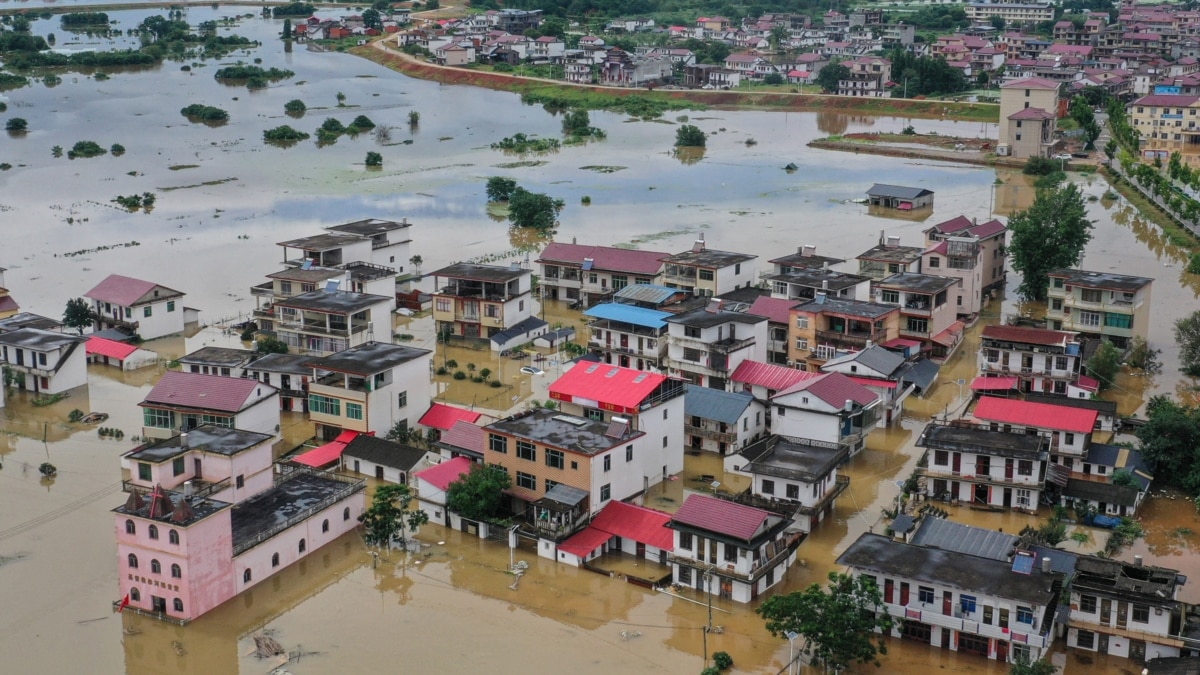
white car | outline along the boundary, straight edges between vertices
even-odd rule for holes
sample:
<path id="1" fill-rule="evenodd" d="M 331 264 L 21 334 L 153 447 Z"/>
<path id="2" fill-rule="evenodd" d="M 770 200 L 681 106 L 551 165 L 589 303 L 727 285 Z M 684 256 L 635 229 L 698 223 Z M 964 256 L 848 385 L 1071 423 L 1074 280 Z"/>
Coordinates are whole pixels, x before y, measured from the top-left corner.
<path id="1" fill-rule="evenodd" d="M 521 373 L 532 375 L 543 375 L 545 371 L 535 366 L 525 366 L 520 369 Z"/>
<path id="2" fill-rule="evenodd" d="M 1054 155 L 1052 159 L 1059 160 L 1063 160 L 1068 161 L 1072 159 L 1072 155 L 1069 153 L 1059 153 L 1061 154 Z"/>

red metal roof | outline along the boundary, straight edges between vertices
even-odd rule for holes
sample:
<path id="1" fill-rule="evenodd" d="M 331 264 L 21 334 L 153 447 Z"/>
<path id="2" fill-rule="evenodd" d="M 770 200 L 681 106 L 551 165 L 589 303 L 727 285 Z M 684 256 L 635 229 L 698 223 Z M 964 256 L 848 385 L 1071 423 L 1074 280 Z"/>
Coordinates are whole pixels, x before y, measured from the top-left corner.
<path id="1" fill-rule="evenodd" d="M 257 387 L 266 391 L 275 391 L 275 387 L 250 379 L 226 377 L 177 371 L 167 371 L 146 397 L 141 405 L 152 404 L 173 407 L 184 407 L 229 412 L 236 412 L 242 409 Z"/>
<path id="2" fill-rule="evenodd" d="M 880 344 L 886 348 L 920 348 L 922 345 L 920 341 L 903 338 L 896 338 Z"/>
<path id="3" fill-rule="evenodd" d="M 627 272 L 655 276 L 662 267 L 661 259 L 672 254 L 660 252 L 610 247 L 582 245 L 552 242 L 543 251 L 538 262 L 555 262 L 582 265 L 585 259 L 589 258 L 593 260 L 593 269 Z"/>
<path id="4" fill-rule="evenodd" d="M 622 502 L 609 502 L 593 520 L 591 526 L 615 536 L 625 537 L 650 546 L 669 551 L 673 551 L 673 531 L 666 526 L 671 519 L 669 514 L 652 509 Z"/>
<path id="5" fill-rule="evenodd" d="M 954 321 L 949 327 L 935 335 L 930 339 L 934 342 L 947 347 L 950 347 L 957 343 L 966 325 L 961 321 Z"/>
<path id="6" fill-rule="evenodd" d="M 444 431 L 448 431 L 459 421 L 464 421 L 473 424 L 479 420 L 481 413 L 434 402 L 429 409 L 420 419 L 418 424 Z"/>
<path id="7" fill-rule="evenodd" d="M 782 391 L 802 381 L 818 377 L 820 373 L 803 371 L 788 367 L 754 361 L 746 360 L 737 367 L 731 376 L 732 381 L 747 385 L 760 386 L 773 391 Z"/>
<path id="8" fill-rule="evenodd" d="M 822 374 L 814 378 L 802 381 L 775 396 L 780 396 L 797 392 L 804 391 L 819 398 L 827 404 L 840 409 L 847 399 L 864 406 L 877 400 L 877 395 L 845 375 L 837 372 Z"/>
<path id="9" fill-rule="evenodd" d="M 324 445 L 295 457 L 291 460 L 297 463 L 316 468 L 322 468 L 336 463 L 340 458 L 347 445 L 360 434 L 355 431 L 343 431 L 336 439 Z M 375 435 L 372 431 L 369 435 Z"/>
<path id="10" fill-rule="evenodd" d="M 123 360 L 138 349 L 137 346 L 100 337 L 90 337 L 86 344 L 86 352 L 89 356 L 93 354 Z"/>
<path id="11" fill-rule="evenodd" d="M 149 293 L 158 285 L 155 283 L 114 274 L 111 274 L 87 293 L 85 297 L 122 306 L 130 306 Z"/>
<path id="12" fill-rule="evenodd" d="M 1002 84 L 1001 89 L 1058 89 L 1060 85 L 1056 82 L 1042 78 L 1030 77 Z"/>
<path id="13" fill-rule="evenodd" d="M 977 419 L 1061 431 L 1080 433 L 1089 433 L 1094 429 L 1098 415 L 1097 410 L 1092 410 L 1019 400 L 985 396 L 981 398 L 974 411 L 974 415 Z"/>
<path id="14" fill-rule="evenodd" d="M 1081 374 L 1075 384 L 1080 388 L 1090 391 L 1095 392 L 1099 390 L 1099 382 L 1098 380 Z"/>
<path id="15" fill-rule="evenodd" d="M 997 377 L 979 376 L 974 379 L 969 387 L 974 391 L 1004 391 L 1016 389 L 1019 383 L 1019 378 L 1015 377 Z"/>
<path id="16" fill-rule="evenodd" d="M 472 451 L 482 455 L 484 451 L 484 441 L 485 433 L 481 427 L 463 420 L 455 421 L 453 426 L 442 434 L 441 443 Z"/>
<path id="17" fill-rule="evenodd" d="M 893 389 L 897 387 L 897 382 L 893 381 L 863 377 L 848 376 L 851 381 L 866 387 L 876 387 L 888 389 Z"/>
<path id="18" fill-rule="evenodd" d="M 1050 346 L 1059 346 L 1071 341 L 1075 337 L 1074 333 L 1029 327 L 996 325 L 984 326 L 982 337 L 1001 341 Z"/>
<path id="19" fill-rule="evenodd" d="M 580 399 L 597 402 L 599 408 L 617 412 L 638 413 L 640 404 L 665 380 L 667 376 L 599 363 L 580 363 L 566 372 L 549 387 L 549 395 L 553 399 L 570 402 Z"/>
<path id="20" fill-rule="evenodd" d="M 745 313 L 766 318 L 771 322 L 789 324 L 789 310 L 800 303 L 793 300 L 763 296 L 759 296 Z"/>
<path id="21" fill-rule="evenodd" d="M 766 511 L 702 494 L 693 494 L 688 496 L 680 508 L 672 518 L 673 522 L 732 537 L 747 542 L 751 540 L 772 514 Z"/>
<path id="22" fill-rule="evenodd" d="M 458 480 L 460 476 L 467 473 L 471 470 L 472 462 L 468 458 L 460 456 L 419 471 L 412 475 L 445 492 L 450 484 Z"/>
<path id="23" fill-rule="evenodd" d="M 585 557 L 609 540 L 614 535 L 590 526 L 558 545 L 558 550 L 581 557 Z"/>

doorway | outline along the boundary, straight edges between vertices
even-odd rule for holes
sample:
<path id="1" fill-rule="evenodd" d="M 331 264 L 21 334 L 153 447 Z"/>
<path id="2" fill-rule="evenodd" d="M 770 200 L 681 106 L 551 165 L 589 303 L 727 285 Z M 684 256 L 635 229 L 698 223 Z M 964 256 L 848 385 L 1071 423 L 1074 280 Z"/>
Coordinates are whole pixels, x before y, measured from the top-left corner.
<path id="1" fill-rule="evenodd" d="M 375 478 L 382 481 L 384 478 L 384 467 L 381 465 L 376 465 L 375 470 Z"/>
<path id="2" fill-rule="evenodd" d="M 152 611 L 159 613 L 166 613 L 166 599 L 158 596 L 152 596 Z"/>
<path id="3" fill-rule="evenodd" d="M 202 460 L 197 456 L 194 460 L 194 479 L 202 479 Z"/>

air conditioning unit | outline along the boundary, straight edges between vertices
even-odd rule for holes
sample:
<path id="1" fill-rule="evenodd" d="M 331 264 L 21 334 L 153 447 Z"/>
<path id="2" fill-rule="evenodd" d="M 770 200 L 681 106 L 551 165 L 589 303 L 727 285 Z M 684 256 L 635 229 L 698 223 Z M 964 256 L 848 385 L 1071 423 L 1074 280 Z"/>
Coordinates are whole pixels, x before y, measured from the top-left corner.
<path id="1" fill-rule="evenodd" d="M 786 365 L 790 367 L 794 367 L 795 365 L 795 361 L 790 359 L 786 361 Z"/>

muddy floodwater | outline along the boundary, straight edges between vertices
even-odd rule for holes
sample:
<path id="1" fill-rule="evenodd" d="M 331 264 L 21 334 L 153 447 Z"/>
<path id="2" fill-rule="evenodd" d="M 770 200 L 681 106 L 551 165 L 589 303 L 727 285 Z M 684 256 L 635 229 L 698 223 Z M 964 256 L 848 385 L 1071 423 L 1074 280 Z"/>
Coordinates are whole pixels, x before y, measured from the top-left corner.
<path id="1" fill-rule="evenodd" d="M 220 329 L 254 309 L 249 287 L 277 269 L 283 256 L 276 242 L 316 233 L 323 226 L 367 217 L 410 219 L 413 253 L 426 273 L 457 260 L 524 261 L 546 243 L 487 215 L 483 186 L 488 176 L 508 175 L 527 188 L 565 200 L 557 240 L 678 252 L 702 236 L 710 247 L 757 254 L 760 263 L 812 243 L 821 254 L 851 258 L 875 244 L 882 229 L 915 246 L 927 226 L 961 214 L 982 219 L 1027 207 L 1034 195 L 1023 175 L 978 167 L 814 150 L 805 146 L 813 138 L 853 132 L 915 130 L 973 137 L 995 137 L 994 124 L 801 112 L 685 111 L 647 122 L 599 111 L 590 116 L 608 139 L 539 156 L 508 156 L 487 146 L 513 133 L 561 137 L 560 119 L 510 94 L 413 80 L 349 55 L 285 48 L 275 38 L 282 23 L 254 17 L 220 30 L 261 40 L 264 46 L 214 62 L 167 62 L 156 68 L 111 73 L 107 80 L 69 72 L 56 87 L 40 82 L 1 93 L 11 115 L 29 119 L 29 133 L 0 137 L 0 203 L 7 285 L 24 310 L 60 317 L 64 303 L 116 271 L 184 290 L 210 329 L 149 344 L 167 360 L 207 344 L 237 346 L 237 337 Z M 37 408 L 18 394 L 0 414 L 0 646 L 5 672 L 266 673 L 281 663 L 254 658 L 254 636 L 270 635 L 295 656 L 288 672 L 699 672 L 706 607 L 541 559 L 527 546 L 512 554 L 531 567 L 514 589 L 507 548 L 433 526 L 423 528 L 421 554 L 373 560 L 356 534 L 347 536 L 184 628 L 111 611 L 118 585 L 111 509 L 121 503 L 119 459 L 140 429 L 139 402 L 162 371 L 159 367 L 123 374 L 93 365 L 89 387 L 52 406 Z M 913 441 L 929 417 L 959 414 L 965 393 L 955 382 L 974 376 L 979 329 L 976 325 L 926 398 L 911 400 L 904 420 L 869 437 L 867 448 L 844 469 L 853 481 L 831 517 L 803 543 L 780 593 L 822 581 L 840 552 L 863 531 L 882 531 L 881 514 L 918 461 Z M 1195 308 L 1200 280 L 1183 272 L 1186 256 L 1121 200 L 1107 200 L 1103 178 L 1072 176 L 1084 189 L 1097 229 L 1082 266 L 1156 278 L 1150 342 L 1163 350 L 1161 374 L 1122 376 L 1111 396 L 1131 415 L 1154 393 L 1191 393 L 1179 379 L 1170 323 Z M 437 377 L 432 385 L 442 398 L 499 413 L 540 398 L 562 366 L 558 353 L 544 353 L 540 377 L 520 373 L 521 362 L 465 347 L 438 345 L 429 319 L 398 317 L 395 331 L 436 352 L 436 361 L 487 368 L 500 388 Z M 1189 502 L 1158 495 L 1146 505 L 1147 538 L 1126 551 L 1199 577 L 1200 525 Z M 776 672 L 786 667 L 788 644 L 769 635 L 750 607 L 715 600 L 709 651 L 729 651 L 739 672 Z M 1003 664 L 893 640 L 883 673 L 1003 673 Z M 882 218 L 855 202 L 876 181 L 935 189 L 934 211 L 924 220 Z M 286 149 L 263 144 L 262 131 L 284 124 L 312 133 L 328 116 L 346 123 L 364 114 L 391 134 L 365 133 L 321 148 L 311 139 Z M 685 473 L 646 494 L 646 504 L 671 512 L 701 483 L 693 478 L 722 473 L 716 456 L 688 456 Z M 260 92 L 217 83 L 211 74 L 221 65 L 254 60 L 296 73 Z M 55 33 L 59 49 L 109 48 L 133 43 L 65 33 L 55 19 L 34 21 L 35 33 Z M 1130 663 L 1059 652 L 1053 658 L 1070 673 L 1134 673 Z M 684 118 L 711 134 L 703 154 L 681 159 L 671 152 L 676 126 Z M 125 155 L 70 160 L 51 153 L 81 140 L 126 146 Z M 65 422 L 74 408 L 107 412 L 125 440 L 101 439 L 94 427 Z M 961 509 L 954 519 L 1013 532 L 1037 518 L 1014 514 L 984 514 Z M 224 108 L 232 119 L 219 128 L 190 123 L 178 111 L 193 102 Z M 1004 299 L 986 308 L 981 326 L 1015 313 L 1038 314 L 1014 301 L 1015 273 Z M 191 23 L 259 11 L 224 6 L 185 9 Z M 111 202 L 116 195 L 155 193 L 152 211 L 131 213 Z M 285 450 L 311 435 L 311 424 L 294 415 L 284 419 Z M 554 323 L 582 326 L 579 315 L 556 302 L 538 308 Z M 110 12 L 122 31 L 160 10 Z M 283 115 L 284 102 L 299 98 L 309 107 L 300 119 Z M 384 168 L 369 172 L 362 164 L 368 150 L 383 154 Z M 42 479 L 35 468 L 45 460 L 59 467 L 53 480 Z M 728 489 L 744 487 L 744 478 L 724 476 Z M 1200 600 L 1200 586 L 1187 588 L 1188 601 Z M 420 111 L 420 126 L 410 129 L 407 117 Z"/>

